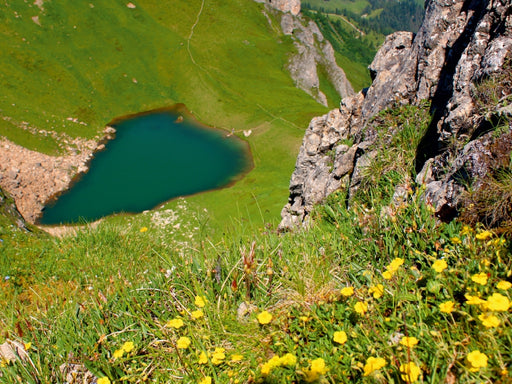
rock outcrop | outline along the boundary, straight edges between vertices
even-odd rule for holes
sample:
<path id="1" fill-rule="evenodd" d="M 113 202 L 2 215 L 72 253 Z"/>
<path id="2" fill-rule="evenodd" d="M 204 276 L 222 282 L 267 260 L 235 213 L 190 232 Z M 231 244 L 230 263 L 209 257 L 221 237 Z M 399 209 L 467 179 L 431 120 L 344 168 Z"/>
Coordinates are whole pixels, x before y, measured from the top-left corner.
<path id="1" fill-rule="evenodd" d="M 272 7 L 282 12 L 289 12 L 293 15 L 298 15 L 301 9 L 301 4 L 300 0 L 254 0 L 258 2 L 267 4 Z"/>
<path id="2" fill-rule="evenodd" d="M 334 50 L 329 42 L 324 38 L 317 25 L 311 20 L 307 22 L 300 16 L 295 16 L 289 13 L 286 13 L 281 16 L 281 27 L 285 35 L 291 36 L 298 52 L 290 58 L 289 65 L 290 73 L 295 82 L 297 87 L 304 90 L 313 97 L 320 103 L 327 106 L 327 99 L 324 93 L 320 89 L 320 82 L 318 74 L 318 70 L 323 70 L 327 75 L 339 95 L 343 98 L 354 95 L 354 91 L 343 70 L 337 65 L 334 54 Z"/>
<path id="3" fill-rule="evenodd" d="M 482 109 L 477 104 L 475 97 L 475 84 L 502 71 L 512 50 L 512 14 L 509 0 L 427 0 L 425 20 L 417 34 L 399 32 L 388 36 L 370 67 L 373 83 L 367 91 L 343 100 L 339 109 L 312 120 L 305 135 L 291 180 L 289 201 L 282 211 L 281 229 L 294 227 L 304 222 L 314 205 L 339 188 L 351 189 L 357 187 L 358 177 L 371 158 L 371 139 L 363 134 L 371 118 L 384 109 L 398 105 L 418 105 L 425 100 L 430 101 L 432 121 L 417 150 L 416 162 L 417 182 L 426 185 L 425 199 L 435 207 L 438 216 L 448 219 L 456 215 L 461 202 L 460 196 L 469 180 L 478 186 L 479 181 L 496 161 L 494 151 L 498 142 L 508 142 L 511 134 L 510 119 L 505 119 L 505 128 L 498 132 L 490 132 L 497 115 L 503 115 L 503 106 L 512 90 L 504 88 L 500 100 Z M 503 159 L 510 154 L 510 148 L 501 151 Z"/>
<path id="4" fill-rule="evenodd" d="M 7 218 L 17 227 L 24 230 L 28 230 L 25 222 L 23 218 L 17 209 L 14 202 L 5 192 L 0 189 L 0 213 Z M 0 235 L 1 233 L 1 226 L 0 228 Z"/>
<path id="5" fill-rule="evenodd" d="M 264 2 L 270 7 L 277 9 L 282 12 L 274 12 L 277 19 L 281 19 L 280 26 L 284 34 L 291 37 L 294 42 L 297 52 L 290 57 L 288 67 L 292 78 L 298 88 L 303 90 L 324 106 L 328 106 L 327 96 L 320 89 L 319 71 L 323 72 L 334 87 L 341 98 L 345 98 L 354 95 L 354 91 L 343 70 L 337 65 L 332 46 L 324 37 L 316 24 L 312 20 L 307 21 L 299 14 L 301 2 L 269 0 L 265 1 L 255 0 L 259 2 Z M 270 24 L 272 19 L 267 14 Z"/>

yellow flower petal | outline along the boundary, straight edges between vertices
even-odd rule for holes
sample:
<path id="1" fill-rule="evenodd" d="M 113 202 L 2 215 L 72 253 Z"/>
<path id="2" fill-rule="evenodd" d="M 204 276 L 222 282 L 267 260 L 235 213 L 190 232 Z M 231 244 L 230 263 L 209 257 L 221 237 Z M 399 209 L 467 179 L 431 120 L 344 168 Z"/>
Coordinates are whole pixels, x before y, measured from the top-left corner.
<path id="1" fill-rule="evenodd" d="M 202 308 L 205 306 L 208 301 L 207 300 L 205 297 L 206 296 L 196 296 L 195 298 L 195 302 L 194 302 L 197 307 Z"/>
<path id="2" fill-rule="evenodd" d="M 363 368 L 364 374 L 363 372 L 363 376 L 368 376 L 373 373 L 373 372 L 382 368 L 387 364 L 386 360 L 382 358 L 378 357 L 369 357 L 366 362 L 366 363 Z"/>
<path id="3" fill-rule="evenodd" d="M 446 261 L 441 259 L 437 259 L 432 265 L 432 267 L 436 272 L 440 273 L 448 267 L 446 266 L 448 266 Z"/>
<path id="4" fill-rule="evenodd" d="M 401 365 L 399 369 L 400 371 L 402 380 L 403 380 L 409 383 L 413 383 L 417 381 L 421 373 L 421 371 L 419 367 L 413 362 L 409 362 L 409 363 Z"/>
<path id="5" fill-rule="evenodd" d="M 494 293 L 494 294 L 490 296 L 487 300 L 486 308 L 492 311 L 504 312 L 508 310 L 510 306 L 510 302 L 508 298 L 504 296 L 499 293 Z"/>
<path id="6" fill-rule="evenodd" d="M 184 324 L 183 320 L 178 318 L 175 318 L 170 320 L 166 323 L 167 328 L 168 327 L 178 329 L 185 325 Z"/>
<path id="7" fill-rule="evenodd" d="M 192 311 L 191 314 L 192 318 L 196 319 L 200 319 L 200 318 L 204 317 L 204 312 L 201 310 L 194 310 L 196 311 Z"/>
<path id="8" fill-rule="evenodd" d="M 187 336 L 183 336 L 179 338 L 176 345 L 178 349 L 186 349 L 190 346 L 191 342 L 190 338 L 186 337 Z"/>
<path id="9" fill-rule="evenodd" d="M 132 342 L 125 342 L 122 347 L 122 350 L 127 353 L 131 352 L 134 348 L 134 343 Z"/>
<path id="10" fill-rule="evenodd" d="M 270 323 L 272 319 L 272 315 L 267 311 L 266 310 L 258 314 L 257 318 L 259 323 L 263 325 L 265 324 L 269 324 Z"/>
<path id="11" fill-rule="evenodd" d="M 341 289 L 341 295 L 345 297 L 349 297 L 353 295 L 354 293 L 354 288 L 352 287 L 345 287 Z"/>
<path id="12" fill-rule="evenodd" d="M 449 313 L 453 312 L 455 305 L 456 304 L 452 301 L 446 301 L 448 302 L 441 303 L 439 306 L 441 312 L 445 313 Z"/>
<path id="13" fill-rule="evenodd" d="M 415 337 L 409 337 L 405 336 L 401 338 L 400 344 L 405 346 L 411 348 L 418 344 L 419 340 Z"/>
<path id="14" fill-rule="evenodd" d="M 360 314 L 364 314 L 368 309 L 368 304 L 365 302 L 357 302 L 354 306 L 355 311 Z"/>
<path id="15" fill-rule="evenodd" d="M 334 331 L 333 339 L 336 343 L 343 344 L 347 341 L 347 334 L 343 331 L 336 331 L 335 333 Z"/>
<path id="16" fill-rule="evenodd" d="M 487 366 L 488 357 L 483 353 L 482 353 L 478 350 L 476 350 L 469 353 L 466 358 L 469 363 L 471 366 L 471 368 L 475 368 L 478 369 L 483 368 Z"/>
<path id="17" fill-rule="evenodd" d="M 488 279 L 488 275 L 487 274 L 482 272 L 483 273 L 474 274 L 471 278 L 472 281 L 483 286 L 487 284 Z"/>
<path id="18" fill-rule="evenodd" d="M 494 328 L 499 326 L 500 322 L 500 320 L 495 316 L 491 314 L 484 314 L 486 313 L 479 315 L 478 317 L 482 322 L 483 325 L 488 328 Z"/>
<path id="19" fill-rule="evenodd" d="M 498 289 L 503 290 L 507 290 L 511 288 L 512 287 L 512 283 L 511 283 L 507 281 L 501 280 L 503 281 L 498 282 L 496 286 L 497 286 Z"/>

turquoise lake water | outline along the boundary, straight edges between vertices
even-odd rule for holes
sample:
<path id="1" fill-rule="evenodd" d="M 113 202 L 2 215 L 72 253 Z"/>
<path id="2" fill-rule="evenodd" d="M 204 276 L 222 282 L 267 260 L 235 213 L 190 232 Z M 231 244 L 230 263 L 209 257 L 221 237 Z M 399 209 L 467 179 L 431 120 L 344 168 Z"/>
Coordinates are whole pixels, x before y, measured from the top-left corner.
<path id="1" fill-rule="evenodd" d="M 201 126 L 190 118 L 184 118 L 182 122 L 178 122 L 180 113 L 171 111 L 160 111 L 125 119 L 113 124 L 117 131 L 115 139 L 108 142 L 105 150 L 96 153 L 90 164 L 89 172 L 81 176 L 71 189 L 59 197 L 54 203 L 46 206 L 39 223 L 51 225 L 95 220 L 116 213 L 138 213 L 155 207 L 171 199 L 221 187 L 227 185 L 252 166 L 247 144 L 236 137 L 226 137 L 226 132 Z"/>

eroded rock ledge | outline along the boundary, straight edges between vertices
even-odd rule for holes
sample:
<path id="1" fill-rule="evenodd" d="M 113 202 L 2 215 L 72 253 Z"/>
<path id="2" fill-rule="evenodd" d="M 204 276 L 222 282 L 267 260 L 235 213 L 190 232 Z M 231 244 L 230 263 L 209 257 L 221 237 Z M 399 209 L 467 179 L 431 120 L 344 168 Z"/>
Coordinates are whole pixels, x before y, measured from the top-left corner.
<path id="1" fill-rule="evenodd" d="M 339 109 L 312 120 L 305 135 L 291 180 L 289 201 L 282 211 L 281 229 L 299 226 L 306 220 L 314 205 L 339 188 L 348 188 L 348 196 L 357 183 L 354 179 L 367 164 L 372 155 L 366 151 L 372 143 L 364 140 L 364 131 L 370 119 L 382 110 L 397 105 L 418 105 L 427 99 L 431 105 L 432 122 L 417 151 L 416 166 L 419 173 L 416 182 L 426 185 L 425 197 L 435 208 L 438 215 L 447 217 L 456 214 L 466 180 L 474 180 L 476 185 L 489 169 L 497 155 L 492 152 L 498 142 L 508 142 L 511 134 L 510 119 L 500 136 L 485 129 L 502 106 L 498 103 L 485 112 L 478 109 L 473 96 L 475 83 L 498 72 L 503 66 L 512 49 L 512 17 L 509 1 L 471 0 L 427 0 L 425 19 L 417 35 L 405 32 L 389 35 L 370 66 L 373 84 L 366 92 L 343 100 Z"/>

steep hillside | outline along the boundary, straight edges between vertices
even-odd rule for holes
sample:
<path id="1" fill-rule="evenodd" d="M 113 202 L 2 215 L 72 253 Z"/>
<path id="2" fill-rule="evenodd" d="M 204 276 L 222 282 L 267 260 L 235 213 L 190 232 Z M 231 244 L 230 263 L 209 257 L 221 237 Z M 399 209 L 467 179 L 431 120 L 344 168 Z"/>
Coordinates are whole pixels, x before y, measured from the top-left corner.
<path id="1" fill-rule="evenodd" d="M 276 226 L 242 214 L 219 234 L 211 230 L 212 211 L 203 209 L 200 198 L 178 199 L 173 206 L 125 218 L 111 218 L 52 237 L 44 232 L 29 232 L 14 223 L 19 219 L 12 201 L 0 193 L 0 210 L 15 220 L 0 220 L 0 383 L 131 383 L 268 384 L 341 383 L 512 383 L 512 318 L 511 165 L 510 101 L 512 74 L 510 61 L 512 17 L 505 1 L 430 0 L 427 9 L 427 19 L 417 35 L 402 32 L 389 36 L 372 65 L 374 83 L 368 91 L 343 100 L 341 107 L 313 120 L 306 133 L 291 184 L 290 204 L 285 210 L 284 225 L 299 226 L 305 219 L 309 225 L 300 230 L 280 232 Z M 280 155 L 285 152 L 283 138 L 287 125 L 276 115 L 256 137 L 267 139 L 250 143 L 262 158 L 259 167 L 275 176 L 261 179 L 251 174 L 243 184 L 261 201 L 263 193 L 256 182 L 278 180 L 282 175 Z M 213 196 L 241 209 L 233 198 L 241 189 L 221 190 Z M 468 224 L 449 218 L 461 210 Z M 282 37 L 281 45 L 297 43 L 291 38 Z M 215 4 L 232 10 L 232 2 Z M 266 12 L 274 28 L 280 25 Z"/>
<path id="2" fill-rule="evenodd" d="M 313 98 L 296 87 L 288 69 L 288 62 L 297 49 L 292 38 L 282 32 L 279 14 L 256 2 L 239 0 L 227 2 L 197 0 L 185 3 L 176 1 L 114 2 L 100 1 L 78 3 L 71 1 L 4 2 L 0 6 L 0 63 L 3 69 L 0 78 L 1 95 L 0 126 L 1 143 L 2 160 L 0 166 L 3 178 L 0 184 L 14 197 L 22 214 L 33 222 L 49 197 L 67 187 L 75 174 L 83 171 L 104 133 L 104 128 L 113 118 L 182 102 L 203 123 L 242 135 L 243 130 L 253 133 L 248 137 L 256 167 L 249 177 L 227 191 L 193 197 L 199 204 L 212 210 L 212 214 L 221 221 L 240 215 L 240 211 L 259 220 L 270 220 L 279 211 L 280 197 L 286 196 L 286 184 L 305 124 L 312 116 L 325 111 Z M 331 105 L 337 105 L 339 97 L 329 78 L 322 78 L 323 85 Z"/>

